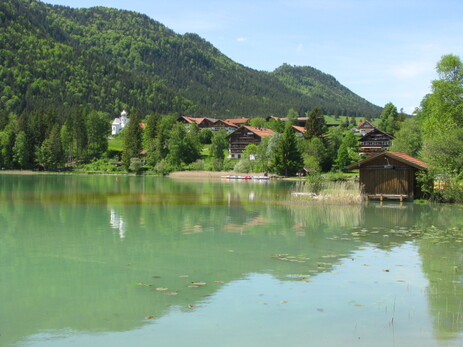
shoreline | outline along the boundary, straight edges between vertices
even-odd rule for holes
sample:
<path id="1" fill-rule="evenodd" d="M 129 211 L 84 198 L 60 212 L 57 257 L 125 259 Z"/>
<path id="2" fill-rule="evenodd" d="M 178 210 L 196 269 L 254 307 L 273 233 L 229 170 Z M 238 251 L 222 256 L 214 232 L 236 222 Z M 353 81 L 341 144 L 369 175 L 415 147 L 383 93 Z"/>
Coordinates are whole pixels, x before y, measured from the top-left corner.
<path id="1" fill-rule="evenodd" d="M 210 178 L 208 179 L 215 178 L 221 178 L 224 176 L 264 176 L 264 172 L 250 173 L 243 173 L 228 171 L 198 171 L 200 170 L 194 171 L 179 171 L 173 172 L 166 177 L 175 178 Z"/>
<path id="2" fill-rule="evenodd" d="M 68 171 L 45 171 L 23 170 L 0 170 L 0 175 L 71 175 L 109 175 L 113 176 L 117 175 L 132 176 L 157 176 L 162 177 L 162 175 L 153 173 L 145 173 L 139 174 L 127 172 L 90 172 Z M 224 176 L 263 176 L 265 172 L 249 173 L 243 173 L 228 171 L 201 171 L 198 170 L 194 171 L 176 171 L 164 176 L 171 178 L 198 178 L 205 179 L 221 178 Z"/>

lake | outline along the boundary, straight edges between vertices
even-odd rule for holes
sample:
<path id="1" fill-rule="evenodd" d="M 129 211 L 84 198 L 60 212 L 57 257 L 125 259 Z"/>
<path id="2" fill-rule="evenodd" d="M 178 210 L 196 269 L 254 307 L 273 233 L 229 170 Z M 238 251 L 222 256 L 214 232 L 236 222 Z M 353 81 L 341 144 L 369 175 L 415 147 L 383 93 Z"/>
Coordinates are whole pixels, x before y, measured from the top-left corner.
<path id="1" fill-rule="evenodd" d="M 294 184 L 290 182 L 274 182 L 185 180 L 153 177 L 51 175 L 0 175 L 0 346 L 7 346 L 283 346 L 461 346 L 463 342 L 463 263 L 462 238 L 455 236 L 463 227 L 462 206 L 401 203 L 336 206 L 327 205 L 295 206 L 278 203 L 288 199 Z"/>

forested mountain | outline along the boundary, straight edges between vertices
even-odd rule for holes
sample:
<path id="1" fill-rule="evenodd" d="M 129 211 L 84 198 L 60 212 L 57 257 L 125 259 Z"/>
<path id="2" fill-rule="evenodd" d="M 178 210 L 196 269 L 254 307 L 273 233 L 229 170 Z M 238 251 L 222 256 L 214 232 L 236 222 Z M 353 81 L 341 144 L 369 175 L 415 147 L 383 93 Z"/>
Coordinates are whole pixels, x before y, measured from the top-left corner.
<path id="1" fill-rule="evenodd" d="M 290 107 L 302 114 L 318 105 L 324 113 L 354 116 L 378 116 L 381 109 L 356 95 L 341 85 L 332 77 L 312 68 L 283 66 L 271 73 L 251 69 L 230 60 L 209 43 L 195 34 L 180 35 L 144 15 L 132 12 L 99 7 L 88 9 L 73 9 L 68 7 L 48 5 L 34 0 L 1 0 L 0 5 L 0 110 L 12 111 L 19 114 L 42 107 L 62 108 L 79 106 L 113 114 L 124 108 L 136 110 L 142 115 L 153 112 L 211 116 L 219 118 L 232 116 L 285 115 Z"/>
<path id="2" fill-rule="evenodd" d="M 284 85 L 303 94 L 309 98 L 309 103 L 317 105 L 323 110 L 325 114 L 351 115 L 352 110 L 358 110 L 357 112 L 362 115 L 371 115 L 373 111 L 372 105 L 364 99 L 362 99 L 340 83 L 332 76 L 314 68 L 308 66 L 302 67 L 285 64 L 273 71 L 273 75 L 277 77 Z"/>

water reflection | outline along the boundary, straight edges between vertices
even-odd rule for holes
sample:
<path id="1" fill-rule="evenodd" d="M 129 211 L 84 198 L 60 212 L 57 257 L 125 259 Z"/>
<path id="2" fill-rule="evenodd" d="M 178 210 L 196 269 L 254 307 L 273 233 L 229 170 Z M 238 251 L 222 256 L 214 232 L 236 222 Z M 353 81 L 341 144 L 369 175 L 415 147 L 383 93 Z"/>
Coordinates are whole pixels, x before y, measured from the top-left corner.
<path id="1" fill-rule="evenodd" d="M 458 245 L 446 243 L 441 243 L 437 244 L 430 240 L 423 240 L 419 242 L 419 252 L 423 262 L 423 270 L 426 276 L 429 281 L 429 285 L 426 291 L 429 303 L 429 307 L 433 317 L 433 323 L 435 334 L 437 338 L 446 340 L 455 338 L 463 329 L 463 255 L 461 244 Z"/>
<path id="2" fill-rule="evenodd" d="M 119 215 L 119 214 L 114 208 L 110 208 L 110 224 L 112 228 L 118 230 L 119 237 L 123 240 L 126 236 L 126 226 L 123 217 Z"/>
<path id="3" fill-rule="evenodd" d="M 361 297 L 353 304 L 347 299 L 366 289 L 360 285 L 374 276 L 384 285 L 365 295 L 376 295 L 386 301 L 383 305 L 390 310 L 394 301 L 383 298 L 404 283 L 408 286 L 416 285 L 411 278 L 394 277 L 398 271 L 387 263 L 387 258 L 396 252 L 404 252 L 420 260 L 420 266 L 406 263 L 400 264 L 411 276 L 423 278 L 430 283 L 416 288 L 417 297 L 425 293 L 436 339 L 450 339 L 461 342 L 462 255 L 460 246 L 413 238 L 399 231 L 433 225 L 438 228 L 463 227 L 461 208 L 456 206 L 397 204 L 371 204 L 367 206 L 281 206 L 274 202 L 289 193 L 290 183 L 242 184 L 238 182 L 180 182 L 156 178 L 123 177 L 116 181 L 113 177 L 42 176 L 25 178 L 0 176 L 0 296 L 4 298 L 0 312 L 1 344 L 14 344 L 47 331 L 115 332 L 131 331 L 170 316 L 174 308 L 182 313 L 193 313 L 200 307 L 212 307 L 226 295 L 235 308 L 254 319 L 250 301 L 233 295 L 236 284 L 268 282 L 269 277 L 278 304 L 312 295 L 320 297 L 320 285 L 326 293 L 333 291 L 338 299 L 346 297 L 344 312 L 337 306 L 330 306 L 328 295 L 319 302 L 309 317 L 313 319 L 329 308 L 340 317 L 329 324 L 337 326 L 362 307 Z M 294 324 L 300 308 L 296 307 L 285 313 L 288 324 Z M 427 313 L 411 317 L 425 327 Z M 373 322 L 377 313 L 373 310 L 369 312 Z M 230 314 L 225 306 L 221 314 Z M 378 272 L 372 264 L 378 262 Z"/>

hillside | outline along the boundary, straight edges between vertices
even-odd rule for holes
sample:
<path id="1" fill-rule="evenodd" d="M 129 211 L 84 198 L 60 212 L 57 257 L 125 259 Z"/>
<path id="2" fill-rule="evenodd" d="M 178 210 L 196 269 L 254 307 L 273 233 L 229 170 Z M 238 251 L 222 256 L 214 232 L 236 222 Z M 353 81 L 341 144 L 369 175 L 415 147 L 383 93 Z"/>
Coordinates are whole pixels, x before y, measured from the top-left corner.
<path id="1" fill-rule="evenodd" d="M 273 75 L 277 77 L 283 84 L 291 89 L 299 92 L 308 97 L 311 104 L 317 104 L 323 109 L 325 114 L 342 115 L 352 115 L 352 109 L 358 109 L 358 115 L 365 115 L 372 114 L 372 105 L 366 100 L 361 98 L 340 83 L 332 76 L 309 66 L 303 67 L 284 64 L 273 72 Z"/>
<path id="2" fill-rule="evenodd" d="M 20 113 L 42 106 L 68 107 L 78 106 L 104 111 L 113 114 L 123 108 L 136 110 L 142 114 L 153 112 L 212 116 L 220 118 L 232 116 L 285 115 L 290 107 L 298 110 L 301 114 L 317 106 L 321 107 L 324 113 L 354 116 L 377 116 L 382 110 L 351 92 L 332 77 L 310 67 L 291 67 L 285 65 L 270 73 L 251 69 L 232 61 L 209 43 L 195 34 L 178 35 L 158 22 L 138 13 L 99 7 L 88 9 L 74 9 L 67 7 L 47 5 L 36 0 L 3 0 L 0 5 L 0 109 Z"/>

